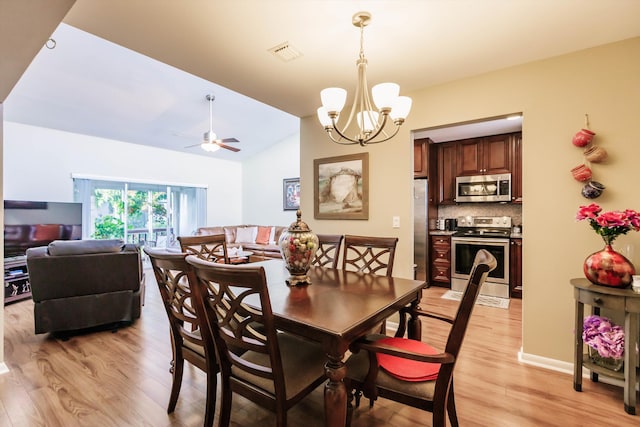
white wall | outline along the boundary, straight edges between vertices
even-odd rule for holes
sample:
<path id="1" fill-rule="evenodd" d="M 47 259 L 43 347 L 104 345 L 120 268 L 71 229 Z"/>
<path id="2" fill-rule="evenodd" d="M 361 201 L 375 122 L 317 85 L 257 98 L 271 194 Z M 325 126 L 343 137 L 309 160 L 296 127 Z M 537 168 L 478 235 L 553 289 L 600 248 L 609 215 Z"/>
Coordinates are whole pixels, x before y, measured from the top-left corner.
<path id="1" fill-rule="evenodd" d="M 207 225 L 220 224 L 234 224 L 242 222 L 242 163 L 211 158 L 117 141 L 9 122 L 4 122 L 4 148 L 3 177 L 4 199 L 59 201 L 73 201 L 73 186 L 72 173 L 138 180 L 151 180 L 160 182 L 190 184 L 203 184 L 207 186 Z"/>
<path id="2" fill-rule="evenodd" d="M 283 179 L 300 177 L 300 134 L 295 134 L 253 157 L 243 163 L 243 206 L 242 213 L 243 223 L 263 225 L 278 225 L 287 226 L 296 220 L 295 211 L 283 211 Z M 306 212 L 311 218 L 314 212 Z M 313 191 L 312 187 L 309 191 Z"/>

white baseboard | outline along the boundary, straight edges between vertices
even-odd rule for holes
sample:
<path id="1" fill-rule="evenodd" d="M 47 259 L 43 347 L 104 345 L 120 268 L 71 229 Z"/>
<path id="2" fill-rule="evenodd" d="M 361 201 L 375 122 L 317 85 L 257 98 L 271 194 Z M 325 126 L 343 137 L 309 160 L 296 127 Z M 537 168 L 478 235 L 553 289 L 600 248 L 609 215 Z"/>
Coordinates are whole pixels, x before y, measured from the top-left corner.
<path id="1" fill-rule="evenodd" d="M 7 365 L 3 362 L 1 362 L 0 365 L 0 375 L 4 374 L 9 373 L 9 369 Z"/>
<path id="2" fill-rule="evenodd" d="M 539 367 L 567 374 L 573 376 L 574 364 L 571 362 L 566 362 L 535 355 L 524 353 L 523 354 L 522 349 L 518 352 L 518 361 L 528 365 Z M 624 387 L 624 381 L 612 378 L 605 375 L 598 375 L 598 381 L 604 383 L 621 387 Z M 590 371 L 583 367 L 582 372 L 583 378 L 590 378 Z M 640 389 L 640 386 L 635 388 Z"/>

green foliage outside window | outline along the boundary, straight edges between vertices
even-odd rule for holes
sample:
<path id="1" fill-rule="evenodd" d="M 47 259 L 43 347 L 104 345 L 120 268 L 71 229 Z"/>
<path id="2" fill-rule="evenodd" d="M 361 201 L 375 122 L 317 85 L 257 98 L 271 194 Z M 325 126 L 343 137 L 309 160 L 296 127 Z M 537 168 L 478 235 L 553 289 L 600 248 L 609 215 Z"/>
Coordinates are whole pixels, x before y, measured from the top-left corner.
<path id="1" fill-rule="evenodd" d="M 98 213 L 94 223 L 95 232 L 91 236 L 96 239 L 124 238 L 125 205 L 122 190 L 110 189 L 96 189 L 94 193 L 94 208 Z M 126 219 L 128 230 L 138 230 L 147 228 L 149 214 L 151 214 L 152 228 L 167 228 L 167 212 L 166 208 L 167 196 L 164 192 L 133 191 L 128 191 Z M 151 197 L 151 206 L 149 206 L 149 193 Z"/>
<path id="2" fill-rule="evenodd" d="M 118 218 L 110 215 L 100 217 L 95 220 L 95 231 L 92 236 L 93 238 L 97 239 L 101 239 L 124 238 L 124 222 Z"/>

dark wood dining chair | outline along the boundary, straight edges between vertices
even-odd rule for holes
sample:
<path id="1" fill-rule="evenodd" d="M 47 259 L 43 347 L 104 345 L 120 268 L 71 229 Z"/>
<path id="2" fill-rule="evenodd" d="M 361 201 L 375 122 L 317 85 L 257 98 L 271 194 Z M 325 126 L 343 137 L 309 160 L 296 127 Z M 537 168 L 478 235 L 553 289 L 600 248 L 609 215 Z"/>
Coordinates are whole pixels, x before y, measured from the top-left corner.
<path id="1" fill-rule="evenodd" d="M 344 240 L 344 249 L 342 267 L 343 270 L 357 271 L 382 275 L 392 276 L 395 254 L 398 238 L 366 236 L 345 235 Z M 379 329 L 381 333 L 385 333 L 386 329 L 386 321 L 382 321 Z"/>
<path id="2" fill-rule="evenodd" d="M 177 238 L 180 244 L 181 251 L 190 255 L 194 255 L 204 260 L 229 264 L 230 262 L 227 249 L 225 234 L 213 234 L 211 235 L 185 236 L 180 236 Z"/>
<path id="3" fill-rule="evenodd" d="M 487 251 L 482 249 L 477 252 L 467 285 L 454 318 L 428 312 L 417 308 L 407 309 L 412 315 L 432 318 L 450 324 L 444 352 L 438 352 L 423 342 L 401 338 L 393 338 L 382 335 L 375 336 L 371 335 L 355 342 L 349 349 L 354 353 L 347 362 L 347 376 L 345 380 L 350 391 L 348 418 L 350 422 L 353 410 L 352 403 L 354 395 L 358 406 L 361 392 L 370 400 L 370 407 L 379 396 L 385 398 L 427 411 L 432 412 L 432 427 L 445 427 L 447 413 L 452 427 L 458 426 L 454 397 L 453 372 L 456 365 L 472 311 L 481 287 L 489 273 L 497 266 L 497 260 Z M 391 358 L 384 355 L 396 356 Z"/>
<path id="4" fill-rule="evenodd" d="M 342 268 L 344 270 L 358 271 L 383 275 L 391 277 L 392 273 L 396 246 L 399 238 L 379 237 L 345 235 L 344 240 L 344 250 Z"/>
<path id="5" fill-rule="evenodd" d="M 192 271 L 192 266 L 185 261 L 186 254 L 166 251 L 162 249 L 150 248 L 144 249 L 150 259 L 154 273 L 169 322 L 173 356 L 170 371 L 173 375 L 173 379 L 167 412 L 172 413 L 176 406 L 181 387 L 185 360 L 197 367 L 206 373 L 207 383 L 204 426 L 208 427 L 213 426 L 216 398 L 217 374 L 219 370 L 215 357 L 215 349 L 211 339 L 207 343 L 202 336 L 202 323 L 194 305 L 194 300 L 188 280 L 188 272 Z"/>
<path id="6" fill-rule="evenodd" d="M 186 259 L 194 268 L 190 279 L 197 303 L 196 308 L 206 319 L 206 327 L 215 341 L 221 370 L 221 404 L 219 425 L 224 427 L 230 424 L 232 404 L 232 394 L 236 393 L 265 408 L 275 412 L 278 426 L 287 426 L 287 410 L 325 381 L 324 367 L 326 356 L 320 345 L 303 340 L 287 333 L 279 333 L 276 329 L 274 316 L 271 307 L 264 269 L 260 266 L 214 264 L 189 255 Z M 243 350 L 241 356 L 233 348 Z"/>
<path id="7" fill-rule="evenodd" d="M 323 234 L 318 234 L 319 245 L 312 263 L 312 265 L 323 267 L 337 268 L 341 246 L 344 237 L 343 235 Z"/>

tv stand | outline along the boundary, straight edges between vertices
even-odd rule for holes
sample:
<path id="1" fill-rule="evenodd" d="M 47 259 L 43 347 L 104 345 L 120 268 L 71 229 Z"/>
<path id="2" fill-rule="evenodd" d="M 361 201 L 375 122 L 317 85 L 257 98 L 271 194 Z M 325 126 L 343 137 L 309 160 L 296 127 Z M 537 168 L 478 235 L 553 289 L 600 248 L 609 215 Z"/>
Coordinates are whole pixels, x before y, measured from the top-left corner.
<path id="1" fill-rule="evenodd" d="M 28 273 L 26 263 L 26 256 L 17 256 L 4 259 L 4 305 L 26 299 L 31 298 L 31 291 Z"/>

